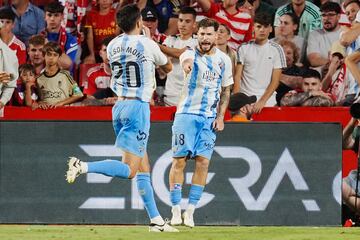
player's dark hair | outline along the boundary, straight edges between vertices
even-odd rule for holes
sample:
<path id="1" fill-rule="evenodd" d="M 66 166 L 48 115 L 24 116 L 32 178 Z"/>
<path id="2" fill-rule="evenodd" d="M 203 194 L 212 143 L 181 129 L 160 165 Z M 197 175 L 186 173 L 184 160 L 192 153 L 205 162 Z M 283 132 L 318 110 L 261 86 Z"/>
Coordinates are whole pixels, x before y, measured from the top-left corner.
<path id="1" fill-rule="evenodd" d="M 219 24 L 216 20 L 208 18 L 203 18 L 205 19 L 200 20 L 198 24 L 198 29 L 202 28 L 213 27 L 215 31 L 217 31 L 219 26 Z"/>
<path id="2" fill-rule="evenodd" d="M 307 69 L 303 74 L 303 78 L 315 78 L 320 80 L 321 82 L 321 77 L 320 73 L 316 70 L 312 69 Z"/>
<path id="3" fill-rule="evenodd" d="M 327 2 L 322 5 L 321 4 L 320 11 L 323 12 L 330 12 L 334 11 L 335 12 L 338 14 L 342 13 L 341 12 L 341 7 L 338 3 L 334 2 Z"/>
<path id="4" fill-rule="evenodd" d="M 268 14 L 263 12 L 259 12 L 261 13 L 257 13 L 254 18 L 254 23 L 257 23 L 266 27 L 271 26 L 272 24 L 272 19 L 271 15 Z"/>
<path id="5" fill-rule="evenodd" d="M 120 10 L 119 11 L 116 16 L 117 18 L 117 23 L 120 28 L 123 32 L 127 33 L 135 29 L 137 21 L 140 19 L 141 15 L 140 9 L 138 8 L 136 4 L 130 4 L 128 5 L 127 5 Z"/>
<path id="6" fill-rule="evenodd" d="M 13 9 L 7 8 L 4 8 L 0 9 L 0 19 L 6 19 L 10 20 L 14 22 L 15 20 L 16 15 L 15 14 L 12 10 Z"/>
<path id="7" fill-rule="evenodd" d="M 196 19 L 197 13 L 193 7 L 185 6 L 181 8 L 179 12 L 179 14 L 189 14 L 193 15 L 194 20 Z"/>
<path id="8" fill-rule="evenodd" d="M 45 7 L 45 9 L 44 7 L 45 12 L 56 13 L 63 13 L 64 9 L 64 7 L 61 3 L 57 1 L 55 1 L 48 3 Z"/>
<path id="9" fill-rule="evenodd" d="M 61 49 L 59 44 L 55 42 L 49 42 L 45 44 L 43 48 L 43 54 L 46 55 L 46 53 L 53 52 L 55 52 L 59 54 L 60 57 L 62 53 L 62 49 Z"/>

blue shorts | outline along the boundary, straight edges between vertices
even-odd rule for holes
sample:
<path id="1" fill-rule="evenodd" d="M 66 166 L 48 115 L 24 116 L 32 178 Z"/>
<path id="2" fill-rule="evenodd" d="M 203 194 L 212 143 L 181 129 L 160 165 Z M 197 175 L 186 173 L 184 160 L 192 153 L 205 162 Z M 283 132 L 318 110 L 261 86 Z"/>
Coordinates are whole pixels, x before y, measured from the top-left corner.
<path id="1" fill-rule="evenodd" d="M 116 140 L 115 145 L 120 148 L 124 151 L 129 152 L 139 157 L 143 157 L 146 151 L 147 143 L 149 137 L 150 121 L 150 110 L 149 103 L 138 100 L 125 100 L 123 101 L 117 101 L 112 110 L 113 125 L 116 136 Z"/>
<path id="2" fill-rule="evenodd" d="M 189 114 L 176 114 L 174 122 L 172 128 L 172 143 L 173 157 L 183 157 L 188 156 L 189 158 L 193 158 L 196 156 L 201 156 L 206 158 L 210 160 L 215 145 L 216 135 L 213 129 L 212 125 L 215 119 L 197 115 Z"/>

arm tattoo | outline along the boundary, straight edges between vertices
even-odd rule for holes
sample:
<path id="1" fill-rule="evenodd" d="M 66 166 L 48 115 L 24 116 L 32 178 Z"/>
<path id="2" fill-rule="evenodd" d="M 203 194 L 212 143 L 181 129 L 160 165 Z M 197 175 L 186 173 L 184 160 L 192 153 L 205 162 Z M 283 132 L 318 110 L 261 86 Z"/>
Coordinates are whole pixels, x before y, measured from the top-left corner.
<path id="1" fill-rule="evenodd" d="M 307 92 L 303 92 L 301 93 L 297 93 L 290 95 L 285 95 L 281 100 L 281 106 L 301 106 L 306 100 L 310 98 L 310 94 Z"/>
<path id="2" fill-rule="evenodd" d="M 229 103 L 230 95 L 230 86 L 226 86 L 228 87 L 222 87 L 222 91 L 220 97 L 219 107 L 218 112 L 218 117 L 222 117 L 223 118 L 224 116 Z"/>
<path id="3" fill-rule="evenodd" d="M 303 106 L 307 106 L 322 107 L 329 107 L 334 105 L 333 99 L 322 96 L 315 96 L 311 98 L 306 100 L 303 104 Z"/>

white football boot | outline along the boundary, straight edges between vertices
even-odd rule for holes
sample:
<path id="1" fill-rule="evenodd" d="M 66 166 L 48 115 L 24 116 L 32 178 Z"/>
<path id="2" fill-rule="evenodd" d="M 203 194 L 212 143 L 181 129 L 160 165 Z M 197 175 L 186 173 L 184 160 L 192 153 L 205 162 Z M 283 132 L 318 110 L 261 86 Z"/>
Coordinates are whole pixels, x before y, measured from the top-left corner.
<path id="1" fill-rule="evenodd" d="M 193 212 L 191 212 L 187 210 L 185 211 L 184 212 L 182 216 L 184 221 L 184 225 L 188 227 L 193 228 L 195 226 L 193 218 Z"/>
<path id="2" fill-rule="evenodd" d="M 149 226 L 149 232 L 179 232 L 179 230 L 169 225 L 167 220 L 165 220 L 164 224 L 160 225 L 160 224 L 151 223 Z"/>
<path id="3" fill-rule="evenodd" d="M 174 226 L 175 225 L 181 225 L 182 223 L 181 213 L 181 209 L 180 205 L 177 205 L 173 206 L 171 211 L 172 213 L 172 217 L 170 223 L 170 224 Z"/>
<path id="4" fill-rule="evenodd" d="M 73 183 L 77 177 L 81 174 L 81 162 L 78 158 L 74 157 L 70 157 L 68 163 L 68 170 L 66 173 L 66 179 L 68 183 Z"/>

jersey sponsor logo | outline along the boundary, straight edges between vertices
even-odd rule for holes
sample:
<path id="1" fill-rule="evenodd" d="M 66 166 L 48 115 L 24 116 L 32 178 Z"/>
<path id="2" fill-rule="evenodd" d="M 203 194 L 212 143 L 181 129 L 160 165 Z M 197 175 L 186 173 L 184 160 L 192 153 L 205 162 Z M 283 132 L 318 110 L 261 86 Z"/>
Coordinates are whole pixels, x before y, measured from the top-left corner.
<path id="1" fill-rule="evenodd" d="M 70 48 L 71 48 L 77 45 L 77 43 L 70 43 Z"/>
<path id="2" fill-rule="evenodd" d="M 207 70 L 207 71 L 204 72 L 202 76 L 203 79 L 207 82 L 212 82 L 220 78 L 220 75 L 218 73 Z"/>
<path id="3" fill-rule="evenodd" d="M 146 139 L 147 138 L 147 134 L 146 133 L 139 130 L 136 138 L 137 138 L 138 141 L 142 141 Z"/>
<path id="4" fill-rule="evenodd" d="M 42 94 L 45 100 L 46 99 L 51 98 L 58 99 L 56 98 L 61 98 L 62 94 L 62 91 L 52 91 L 42 90 Z"/>

